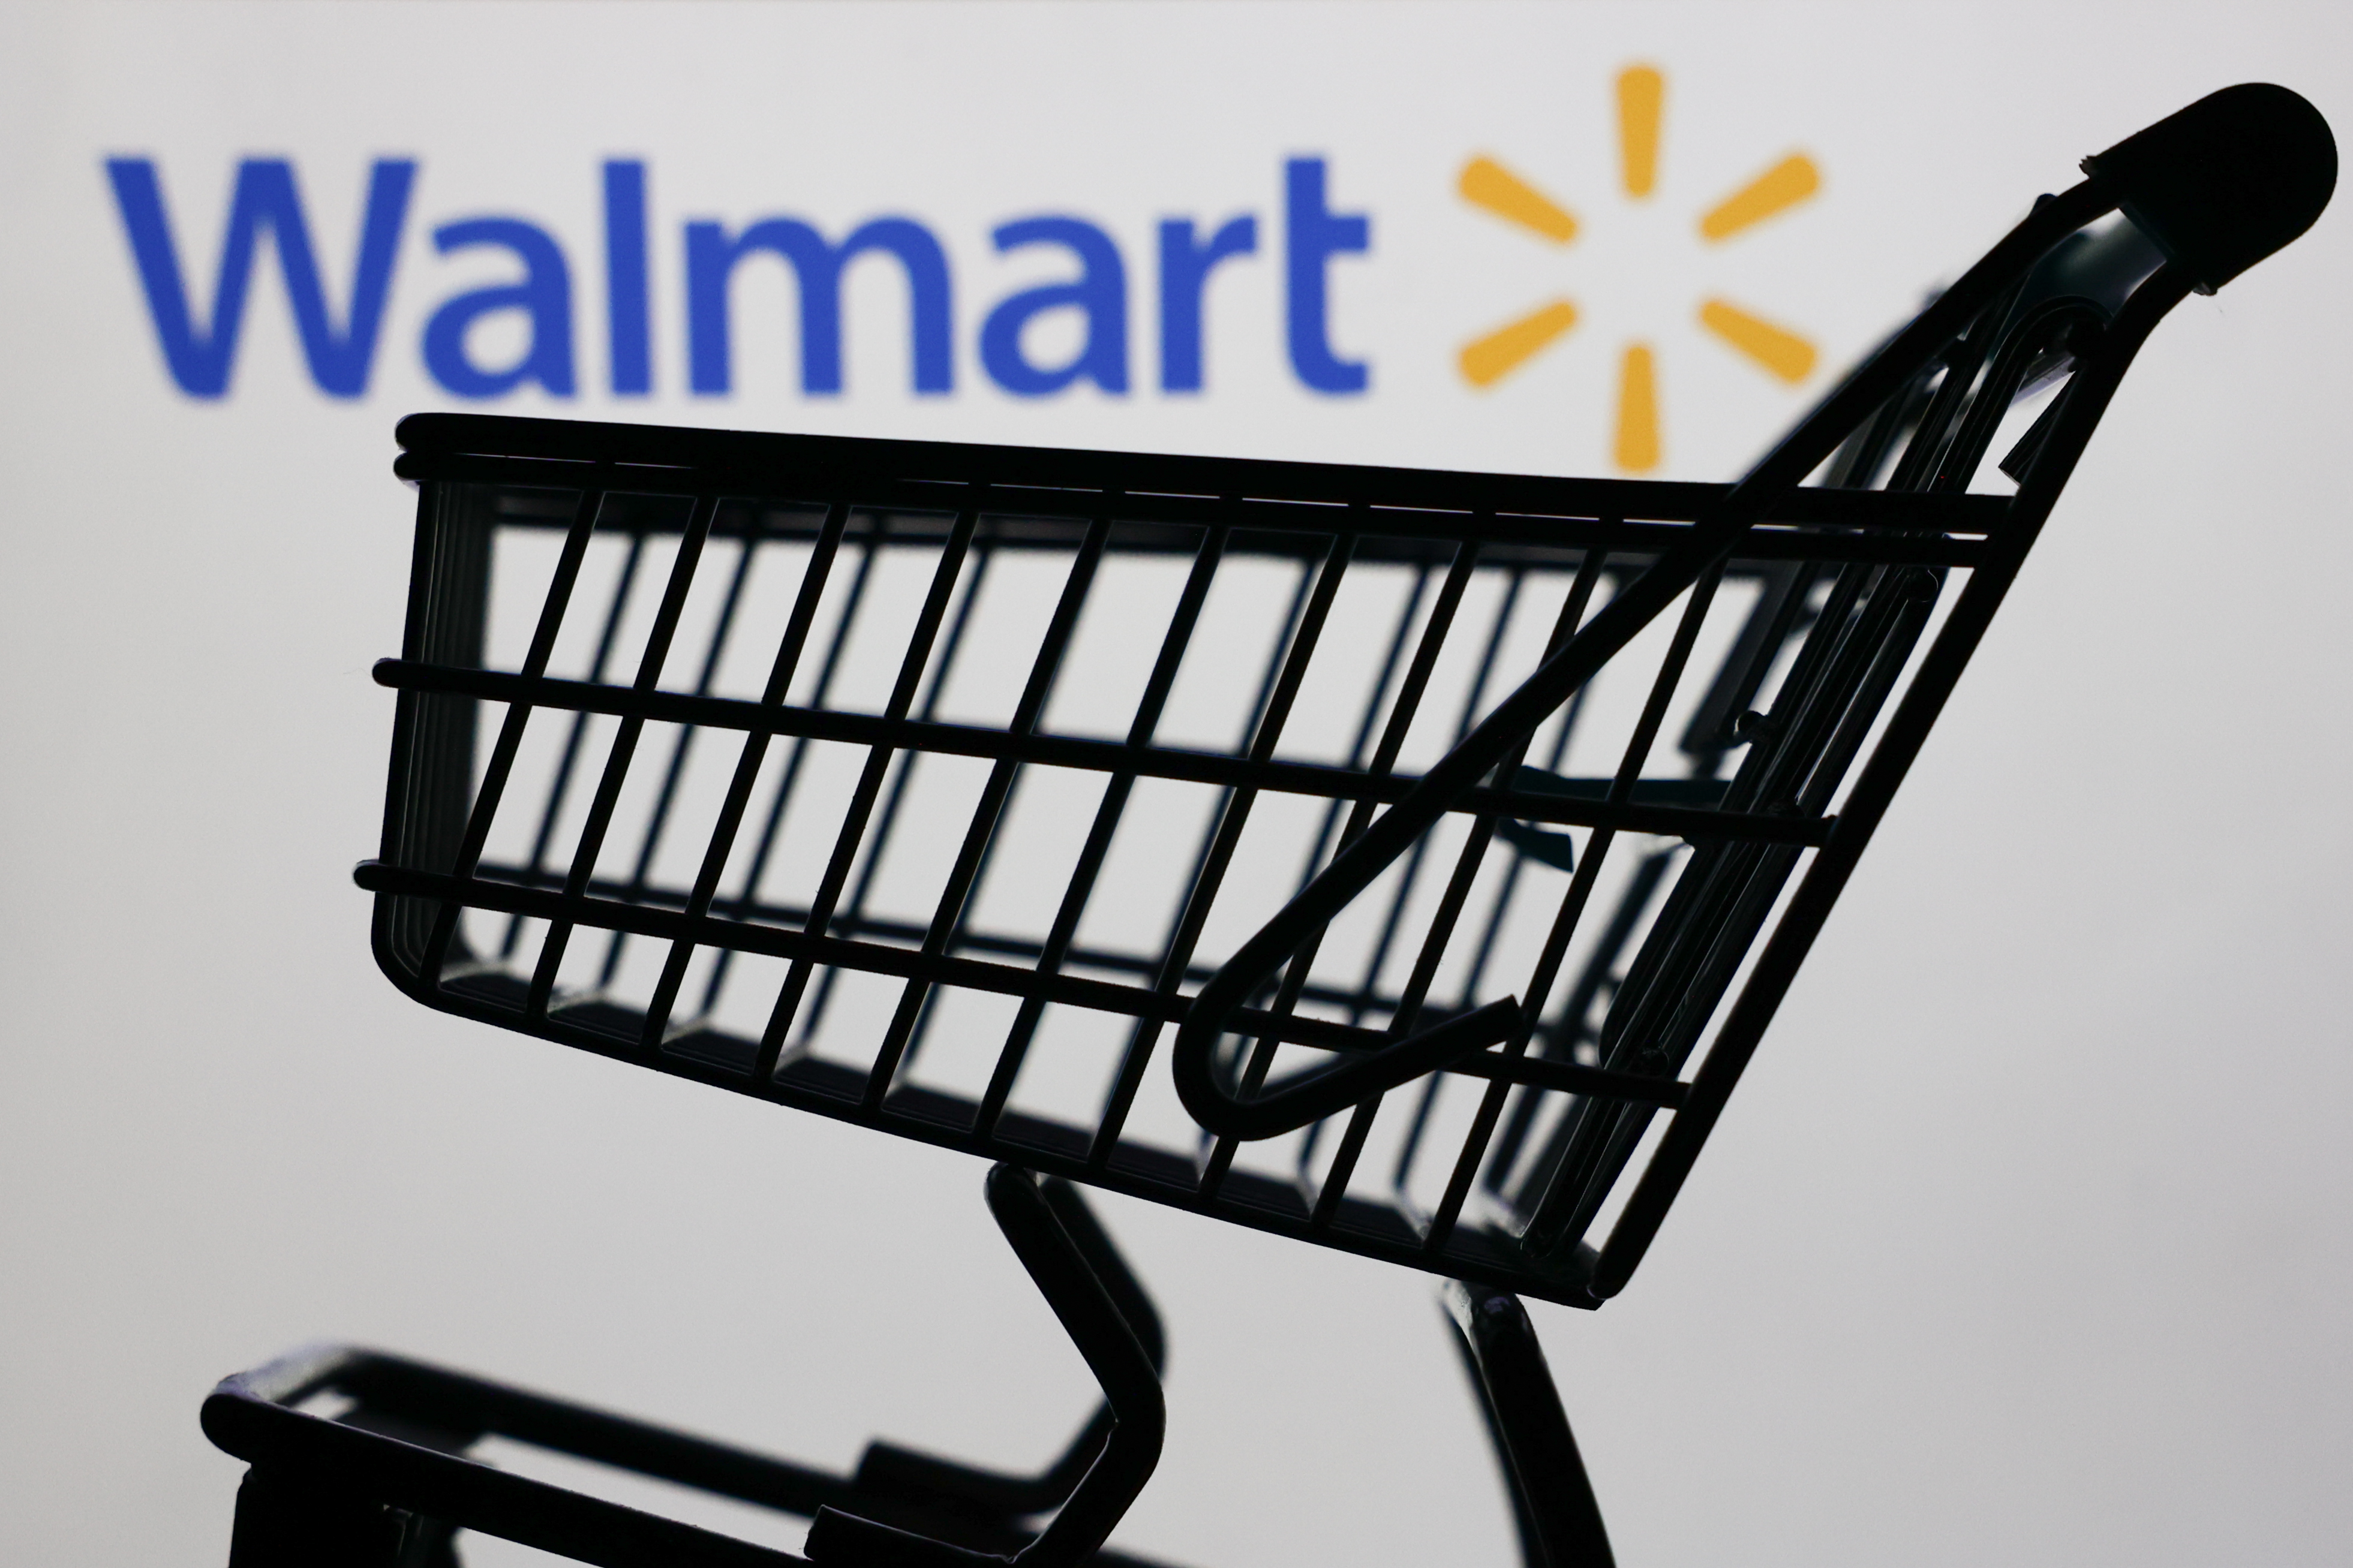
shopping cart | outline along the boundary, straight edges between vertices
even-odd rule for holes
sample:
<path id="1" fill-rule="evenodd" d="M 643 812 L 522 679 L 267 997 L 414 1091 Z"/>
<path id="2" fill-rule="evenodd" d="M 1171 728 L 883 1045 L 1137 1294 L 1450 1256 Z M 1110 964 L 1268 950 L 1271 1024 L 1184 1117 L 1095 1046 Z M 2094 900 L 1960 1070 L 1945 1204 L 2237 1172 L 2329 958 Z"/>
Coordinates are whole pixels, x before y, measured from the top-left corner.
<path id="1" fill-rule="evenodd" d="M 2093 177 L 2039 208 L 1734 486 L 1546 479 L 437 416 L 405 420 L 398 472 L 421 489 L 404 656 L 376 669 L 400 695 L 383 853 L 362 867 L 384 970 L 428 1005 L 805 1110 L 1452 1277 L 1588 1307 L 1622 1288 L 2145 334 L 2182 294 L 2218 284 L 2306 226 L 2327 193 L 2325 127 L 2284 89 L 2223 92 L 2090 162 Z M 2046 399 L 2001 462 L 2015 494 L 1970 490 L 2017 397 Z M 1601 1243 L 1588 1241 L 1645 1141 L 1653 1146 Z M 1282 1159 L 1243 1159 L 1246 1144 L 1285 1134 Z"/>
<path id="2" fill-rule="evenodd" d="M 2334 142 L 2316 110 L 2285 89 L 2243 85 L 2210 97 L 2095 157 L 1853 374 L 1736 485 L 1567 479 L 421 415 L 401 424 L 398 473 L 421 488 L 406 640 L 376 678 L 399 692 L 383 850 L 360 868 L 385 973 L 431 1007 L 862 1125 L 1451 1278 L 1490 1304 L 1514 1292 L 1592 1308 L 1624 1288 L 2143 340 L 2188 292 L 2211 291 L 2309 227 L 2334 188 Z M 812 1555 L 938 1560 L 855 1521 L 811 1535 Z"/>

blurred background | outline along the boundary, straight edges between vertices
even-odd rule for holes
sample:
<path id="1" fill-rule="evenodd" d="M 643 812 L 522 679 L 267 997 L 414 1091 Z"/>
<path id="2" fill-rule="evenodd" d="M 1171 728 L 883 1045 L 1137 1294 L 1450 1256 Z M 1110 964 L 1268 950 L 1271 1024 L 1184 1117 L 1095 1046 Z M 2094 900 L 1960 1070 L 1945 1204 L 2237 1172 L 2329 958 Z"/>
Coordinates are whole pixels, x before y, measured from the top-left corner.
<path id="1" fill-rule="evenodd" d="M 892 3 L 11 5 L 0 21 L 0 1560 L 149 1568 L 223 1561 L 239 1465 L 204 1442 L 195 1415 L 214 1380 L 313 1338 L 374 1343 L 838 1468 L 872 1435 L 1014 1468 L 1043 1461 L 1091 1408 L 1092 1385 L 984 1214 L 978 1163 L 426 1012 L 375 973 L 348 867 L 375 848 L 392 700 L 366 673 L 399 639 L 414 495 L 390 475 L 395 419 L 417 408 L 1528 471 L 1730 479 L 1861 353 L 2093 153 L 2218 86 L 2276 79 L 2353 125 L 2353 22 L 2326 5 Z M 1625 1563 L 2333 1563 L 2353 1532 L 2346 1299 L 2353 1280 L 2348 777 L 2348 228 L 2333 212 L 2304 240 L 2158 330 L 1844 899 L 1634 1288 L 1598 1315 L 1531 1304 Z M 1513 1562 L 1509 1512 L 1427 1278 L 1109 1196 L 1098 1207 L 1157 1297 L 1172 1337 L 1167 1457 L 1117 1542 L 1189 1565 Z M 936 244 L 944 349 L 890 255 L 845 268 L 830 379 L 778 260 L 746 259 L 720 315 L 693 296 L 692 238 L 786 217 L 838 240 L 890 217 Z M 1630 69 L 1658 83 L 1653 176 L 1629 178 L 1619 104 Z M 1230 236 L 1188 326 L 1163 248 Z M 992 347 L 984 323 L 1015 295 L 1078 279 L 1078 298 Z M 1648 445 L 1623 394 L 1632 348 L 1653 367 Z M 998 231 L 1042 216 L 1087 239 L 1026 246 Z"/>

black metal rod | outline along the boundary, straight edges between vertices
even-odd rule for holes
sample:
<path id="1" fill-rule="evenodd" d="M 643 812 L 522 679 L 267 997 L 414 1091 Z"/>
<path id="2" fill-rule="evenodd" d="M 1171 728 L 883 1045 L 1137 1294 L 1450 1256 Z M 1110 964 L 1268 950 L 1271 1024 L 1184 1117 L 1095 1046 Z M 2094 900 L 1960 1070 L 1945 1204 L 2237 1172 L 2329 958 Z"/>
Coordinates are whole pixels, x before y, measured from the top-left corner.
<path id="1" fill-rule="evenodd" d="M 1099 521 L 1090 531 L 1072 563 L 1008 727 L 1012 733 L 1033 732 L 1050 692 L 1104 547 L 1109 525 Z M 944 952 L 960 923 L 980 873 L 984 854 L 995 833 L 1015 784 L 1018 763 L 1002 758 L 994 766 L 972 814 L 955 860 L 951 865 L 923 944 L 926 952 Z M 866 1097 L 870 1105 L 879 1105 L 892 1084 L 931 988 L 919 980 L 908 981 L 870 1070 Z"/>
<path id="2" fill-rule="evenodd" d="M 1268 763 L 1321 630 L 1321 621 L 1354 544 L 1353 535 L 1324 537 L 1322 553 L 1301 571 L 1281 635 L 1272 642 L 1250 712 L 1246 763 Z M 1229 790 L 1208 823 L 1166 944 L 1156 989 L 1173 997 L 1186 973 L 1260 791 L 1245 784 Z M 1115 1147 L 1158 1040 L 1161 1021 L 1150 1018 L 1135 1026 L 1119 1063 L 1093 1140 L 1093 1151 L 1104 1159 Z"/>
<path id="3" fill-rule="evenodd" d="M 633 690 L 650 691 L 659 680 L 715 509 L 715 498 L 696 498 L 693 515 L 680 545 L 640 660 Z M 642 719 L 626 718 L 619 724 L 571 862 L 566 886 L 577 890 L 594 872 L 643 726 Z M 544 1015 L 573 927 L 558 921 L 546 931 L 531 985 L 527 1012 L 534 1018 Z"/>
<path id="4" fill-rule="evenodd" d="M 886 1442 L 871 1443 L 857 1467 L 855 1483 L 861 1490 L 903 1492 L 965 1501 L 1007 1520 L 1027 1519 L 1060 1506 L 1082 1479 L 1109 1438 L 1117 1415 L 1106 1403 L 1044 1472 L 1029 1477 L 991 1471 Z M 1166 1334 L 1150 1297 L 1075 1185 L 1058 1177 L 1040 1180 L 1039 1189 L 1071 1242 L 1113 1302 L 1140 1345 L 1155 1375 L 1166 1375 Z"/>
<path id="5" fill-rule="evenodd" d="M 1203 499 L 1234 497 L 1236 524 L 1285 531 L 1313 529 L 1347 505 L 1362 508 L 1363 531 L 1466 542 L 1480 537 L 1470 520 L 1483 511 L 1535 543 L 1556 543 L 1579 528 L 1611 533 L 1570 542 L 1642 553 L 1648 531 L 1641 522 L 1602 525 L 1598 519 L 1688 519 L 1712 512 L 1735 489 L 1719 483 L 1511 475 L 1315 463 L 734 432 L 449 414 L 421 414 L 404 418 L 396 435 L 406 449 L 394 467 L 403 479 L 522 484 L 559 490 L 582 488 L 821 497 L 856 488 L 887 509 L 950 516 L 993 486 L 992 508 L 1015 518 L 1091 520 L 1104 491 L 1125 490 L 1123 515 L 1193 519 Z M 1767 521 L 1899 530 L 1866 492 L 1808 489 L 1779 498 Z M 1998 497 L 1951 497 L 1933 504 L 1922 525 L 1944 532 L 1989 533 L 2000 528 L 2005 507 Z M 2109 211 L 2114 201 L 2080 184 L 2065 195 L 2087 205 L 2054 238 Z M 1974 311 L 1959 310 L 1937 342 L 1955 334 Z M 2004 276 L 2020 250 L 1989 254 Z M 1873 411 L 1869 404 L 1854 412 L 1857 425 Z"/>
<path id="6" fill-rule="evenodd" d="M 891 534 L 892 519 L 886 515 L 875 519 L 861 543 L 858 566 L 850 577 L 810 695 L 810 707 L 824 708 L 849 642 L 881 552 Z M 766 808 L 761 830 L 746 864 L 734 906 L 739 916 L 755 900 L 791 806 L 808 751 L 807 737 L 794 736 Z M 818 573 L 814 554 L 805 574 L 786 641 L 808 635 L 807 616 L 812 616 L 821 599 L 828 573 Z M 699 1011 L 708 1014 L 716 1005 L 734 955 L 723 949 L 716 952 Z M 776 690 L 777 703 L 783 702 L 784 690 Z M 828 569 L 834 552 L 827 552 Z"/>
<path id="7" fill-rule="evenodd" d="M 1203 535 L 1130 725 L 1127 744 L 1135 748 L 1149 747 L 1223 554 L 1228 531 L 1215 526 Z M 1039 973 L 1057 973 L 1071 952 L 1078 927 L 1131 795 L 1135 773 L 1124 772 L 1111 774 L 1047 936 L 1036 957 Z M 1042 1001 L 1028 997 L 1018 1013 L 979 1104 L 975 1131 L 982 1140 L 993 1136 L 1045 1008 Z M 1140 967 L 1158 967 L 1146 960 Z"/>
<path id="8" fill-rule="evenodd" d="M 1012 734 L 1001 730 L 897 717 L 626 689 L 501 672 L 383 660 L 374 668 L 378 683 L 401 689 L 443 693 L 754 732 L 1039 764 L 1251 790 L 1395 805 L 1414 793 L 1420 778 L 1311 763 L 1050 734 Z M 1638 781 L 1628 805 L 1609 802 L 1606 784 L 1591 794 L 1474 786 L 1459 792 L 1443 811 L 1493 815 L 1524 821 L 1621 829 L 1696 840 L 1726 838 L 1811 846 L 1827 840 L 1828 822 L 1641 802 L 1646 784 L 1655 782 L 1668 799 L 1689 796 L 1682 781 Z"/>
<path id="9" fill-rule="evenodd" d="M 1071 1005 L 1164 1023 L 1182 1016 L 1187 999 L 1157 991 L 973 960 L 705 916 L 695 921 L 675 910 L 411 870 L 365 861 L 353 872 L 356 884 L 370 891 L 448 900 L 471 907 L 674 941 L 685 940 L 808 963 L 839 967 Z M 1444 1069 L 1482 1077 L 1506 1070 L 1514 1081 L 1671 1105 L 1681 1104 L 1685 1089 L 1679 1083 L 1544 1060 L 1504 1065 L 1495 1058 L 1451 1059 Z M 1386 1037 L 1380 1033 L 1298 1016 L 1278 1020 L 1260 1010 L 1241 1007 L 1233 1014 L 1240 1027 L 1277 1033 L 1285 1042 L 1338 1053 L 1377 1049 Z"/>
<path id="10" fill-rule="evenodd" d="M 976 1552 L 879 1523 L 838 1508 L 821 1508 L 812 1523 L 806 1549 L 814 1562 L 959 1565 L 1008 1562 L 1025 1568 L 1071 1568 L 1094 1555 L 1151 1476 L 1161 1452 L 1166 1415 L 1156 1369 L 1129 1319 L 1028 1171 L 1003 1163 L 991 1168 L 987 1185 L 989 1206 L 1003 1233 L 1100 1384 L 1113 1420 L 1101 1450 L 1050 1524 L 1010 1557 Z"/>
<path id="11" fill-rule="evenodd" d="M 1456 551 L 1393 703 L 1369 771 L 1372 777 L 1388 780 L 1416 718 L 1480 555 L 1476 546 L 1462 546 Z M 1360 1109 L 1352 1111 L 1311 1211 L 1311 1224 L 1319 1230 L 1330 1227 L 1348 1187 L 1372 1123 L 1372 1115 Z M 1353 1025 L 1381 1004 L 1378 984 L 1381 953 L 1377 947 L 1367 958 L 1349 1003 L 1347 1021 Z M 1370 821 L 1378 800 L 1368 793 L 1355 798 L 1340 843 L 1350 843 Z M 1310 1125 L 1299 1155 L 1303 1180 L 1324 1122 Z M 1311 967 L 1324 934 L 1320 931 L 1301 946 L 1303 959 Z M 1588 552 L 1580 574 L 1599 557 Z M 1397 1018 L 1391 1010 L 1391 1034 Z"/>
<path id="12" fill-rule="evenodd" d="M 588 713 L 575 711 L 558 755 L 554 773 L 543 802 L 527 863 L 534 871 L 546 864 L 569 793 L 590 720 Z M 603 684 L 618 634 L 643 560 L 645 534 L 631 536 L 600 627 L 586 678 L 590 683 Z M 511 955 L 520 939 L 522 921 L 511 920 L 501 943 L 501 956 Z"/>
<path id="13" fill-rule="evenodd" d="M 1547 657 L 1573 636 L 1584 617 L 1599 579 L 1601 558 L 1597 554 L 1582 564 L 1556 614 L 1544 650 Z M 1435 1075 L 1425 1080 L 1408 1123 L 1391 1178 L 1393 1187 L 1402 1194 L 1407 1190 L 1443 1079 Z M 1481 973 L 1525 858 L 1514 854 L 1509 859 L 1491 917 L 1474 954 L 1456 1011 L 1470 1011 Z M 1416 973 L 1420 987 L 1414 994 L 1417 1013 L 1455 923 L 1451 916 L 1433 924 Z M 1484 815 L 1476 820 L 1455 879 L 1467 897 L 1470 874 L 1475 870 L 1492 838 L 1497 819 Z M 1571 726 L 1588 688 L 1580 689 L 1565 707 L 1554 752 L 1556 762 L 1566 747 Z M 1513 777 L 1525 757 L 1526 742 L 1507 753 L 1497 767 L 1497 777 Z M 1359 1108 L 1355 1116 L 1368 1125 L 1376 1101 Z M 1531 1026 L 1543 1011 L 1539 994 L 1529 1014 Z M 1448 1205 L 1443 1203 L 1434 1216 L 1452 1225 Z M 1610 795 L 1624 795 L 1623 767 Z M 1399 1026 L 1393 1022 L 1392 1032 L 1400 1036 L 1411 1033 L 1410 1021 Z M 1463 716 L 1466 730 L 1472 710 L 1467 708 Z M 1459 1210 L 1461 1198 L 1455 1197 L 1451 1208 Z"/>
<path id="14" fill-rule="evenodd" d="M 1492 817 L 1473 818 L 1431 924 L 1427 928 L 1387 1029 L 1393 1037 L 1412 1033 L 1451 930 L 1493 831 Z M 1525 588 L 1525 571 L 1508 569 L 1503 598 L 1490 625 L 1458 718 L 1454 742 L 1469 730 L 1486 692 Z M 1365 989 L 1371 991 L 1388 963 L 1419 877 L 1430 839 L 1418 840 L 1388 893 L 1378 931 L 1364 967 Z M 1376 1095 L 1355 1105 L 1316 1203 L 1318 1214 L 1335 1213 L 1337 1197 L 1345 1189 L 1382 1100 Z M 1281 1013 L 1295 1005 L 1325 934 L 1319 930 L 1305 940 L 1286 966 Z M 1262 1039 L 1239 1089 L 1243 1098 L 1258 1099 L 1273 1057 L 1272 1043 Z M 1347 838 L 1352 840 L 1370 818 L 1369 803 L 1359 801 Z M 1220 1139 L 1219 1152 L 1229 1163 L 1240 1141 L 1229 1135 Z"/>
<path id="15" fill-rule="evenodd" d="M 1443 1292 L 1514 1503 L 1527 1568 L 1613 1568 L 1614 1558 L 1595 1495 L 1533 1325 L 1517 1298 L 1502 1290 L 1454 1281 Z"/>
<path id="16" fill-rule="evenodd" d="M 1624 753 L 1611 788 L 1612 798 L 1621 800 L 1630 795 L 1655 742 L 1667 709 L 1722 579 L 1721 561 L 1704 570 L 1689 592 L 1685 606 Z M 1437 1209 L 1432 1214 L 1427 1245 L 1433 1252 L 1442 1247 L 1454 1228 L 1501 1116 L 1509 1087 L 1491 1081 L 1476 1110 Z M 1521 1023 L 1505 1045 L 1504 1055 L 1512 1059 L 1525 1056 L 1536 1020 L 1544 1011 L 1554 973 L 1545 975 L 1545 990 L 1531 992 Z M 1598 863 L 1608 847 L 1588 844 L 1588 857 Z"/>
<path id="17" fill-rule="evenodd" d="M 698 731 L 691 727 L 678 727 L 630 878 L 631 888 L 642 890 L 650 881 L 654 861 L 660 849 Z M 761 541 L 755 527 L 743 538 L 692 690 L 698 696 L 709 696 L 728 648 L 743 597 Z M 612 984 L 623 958 L 626 938 L 617 932 L 609 944 L 598 984 L 600 988 Z"/>
<path id="18" fill-rule="evenodd" d="M 940 556 L 884 715 L 902 720 L 911 705 L 973 537 L 977 515 L 970 511 L 960 513 Z M 847 879 L 894 751 L 889 744 L 872 745 L 837 837 L 834 850 L 811 906 L 807 930 L 812 935 L 823 935 Z M 807 963 L 797 963 L 788 973 L 771 1011 L 754 1068 L 755 1080 L 764 1081 L 773 1075 L 811 973 Z"/>
<path id="19" fill-rule="evenodd" d="M 969 557 L 971 571 L 961 578 L 955 607 L 923 679 L 922 698 L 911 715 L 919 722 L 934 720 L 941 698 L 954 672 L 995 557 L 988 521 L 983 518 L 976 526 Z M 857 850 L 862 854 L 855 882 L 830 920 L 862 918 L 923 755 L 920 750 L 905 750 L 895 753 L 880 808 L 861 828 Z M 800 1025 L 804 1038 L 814 1038 L 821 1026 L 838 977 L 829 972 L 818 974 Z"/>
<path id="20" fill-rule="evenodd" d="M 826 522 L 806 564 L 788 622 L 773 661 L 760 700 L 765 705 L 780 705 L 797 670 L 841 540 L 848 507 L 839 503 L 828 509 Z M 709 911 L 741 827 L 771 737 L 763 731 L 747 732 L 686 904 L 687 913 L 698 919 Z M 673 942 L 647 1012 L 640 1045 L 648 1053 L 659 1047 L 694 950 L 691 942 Z M 708 1011 L 713 995 L 706 994 L 703 1011 Z M 718 982 L 715 963 L 712 989 L 714 994 Z"/>
<path id="21" fill-rule="evenodd" d="M 602 491 L 583 491 L 577 496 L 575 514 L 547 591 L 522 671 L 526 679 L 543 677 L 605 495 Z M 451 869 L 459 877 L 470 876 L 478 864 L 508 784 L 532 709 L 526 701 L 511 701 L 472 802 Z M 438 910 L 418 967 L 427 984 L 438 985 L 448 949 L 454 939 L 460 910 L 453 906 Z"/>

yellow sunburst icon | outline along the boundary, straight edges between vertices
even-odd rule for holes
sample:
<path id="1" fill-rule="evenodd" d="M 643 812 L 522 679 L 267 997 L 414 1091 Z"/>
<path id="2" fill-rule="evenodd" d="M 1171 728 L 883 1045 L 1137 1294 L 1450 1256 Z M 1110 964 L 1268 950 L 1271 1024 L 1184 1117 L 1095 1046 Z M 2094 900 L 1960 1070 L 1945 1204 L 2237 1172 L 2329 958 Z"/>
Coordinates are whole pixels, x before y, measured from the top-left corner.
<path id="1" fill-rule="evenodd" d="M 1696 235 L 1707 246 L 1721 244 L 1814 196 L 1822 183 L 1817 164 L 1801 152 L 1785 157 L 1698 216 Z M 1636 65 L 1620 71 L 1616 82 L 1620 172 L 1624 195 L 1637 202 L 1651 199 L 1657 186 L 1665 92 L 1664 76 L 1651 66 Z M 1482 155 L 1464 164 L 1458 189 L 1468 202 L 1556 246 L 1567 247 L 1579 236 L 1580 222 L 1569 210 L 1493 158 Z M 1805 337 L 1722 298 L 1707 298 L 1697 306 L 1697 321 L 1708 332 L 1767 373 L 1794 386 L 1816 368 L 1818 351 Z M 1662 446 L 1655 352 L 1649 343 L 1636 340 L 1621 345 L 1612 456 L 1621 470 L 1643 473 L 1660 465 Z M 1492 386 L 1576 327 L 1579 311 L 1570 300 L 1559 297 L 1463 346 L 1459 354 L 1460 374 L 1476 388 Z"/>

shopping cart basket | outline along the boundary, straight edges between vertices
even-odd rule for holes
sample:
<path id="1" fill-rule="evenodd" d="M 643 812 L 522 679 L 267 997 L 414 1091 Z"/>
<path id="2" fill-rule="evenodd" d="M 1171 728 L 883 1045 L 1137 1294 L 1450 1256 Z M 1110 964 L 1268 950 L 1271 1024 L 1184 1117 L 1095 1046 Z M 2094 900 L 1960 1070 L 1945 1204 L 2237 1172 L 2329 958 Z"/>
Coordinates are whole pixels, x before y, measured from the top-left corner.
<path id="1" fill-rule="evenodd" d="M 427 1005 L 828 1116 L 1487 1286 L 1590 1307 L 1624 1287 L 2145 336 L 2190 290 L 2210 291 L 2308 227 L 2334 186 L 2334 145 L 2316 110 L 2284 89 L 2244 85 L 2212 96 L 2094 158 L 1852 375 L 1736 485 L 1631 482 L 705 431 L 438 415 L 404 420 L 397 472 L 421 488 L 406 643 L 375 674 L 399 695 L 383 847 L 360 870 L 385 973 Z"/>

